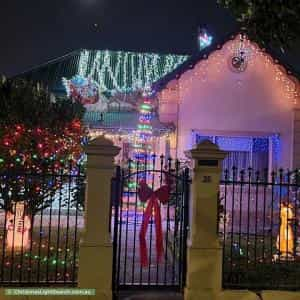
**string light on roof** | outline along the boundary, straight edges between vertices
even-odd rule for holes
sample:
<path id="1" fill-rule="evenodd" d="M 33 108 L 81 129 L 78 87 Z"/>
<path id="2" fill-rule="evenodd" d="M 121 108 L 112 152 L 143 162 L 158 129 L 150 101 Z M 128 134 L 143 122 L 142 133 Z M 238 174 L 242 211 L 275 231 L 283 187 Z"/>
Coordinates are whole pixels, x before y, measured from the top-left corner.
<path id="1" fill-rule="evenodd" d="M 147 53 L 141 53 L 114 51 L 95 51 L 81 50 L 78 66 L 78 74 L 83 77 L 87 78 L 91 78 L 98 83 L 101 91 L 106 91 L 111 92 L 115 90 L 119 92 L 131 92 L 140 89 L 144 89 L 145 87 L 150 85 L 172 71 L 189 57 L 185 55 L 163 55 Z"/>
<path id="2" fill-rule="evenodd" d="M 299 83 L 296 83 L 284 69 L 277 63 L 273 59 L 273 58 L 257 45 L 246 38 L 242 39 L 242 41 L 239 36 L 234 39 L 227 42 L 222 48 L 211 53 L 207 59 L 203 59 L 198 62 L 193 69 L 186 71 L 180 78 L 180 90 L 182 94 L 189 94 L 192 86 L 199 82 L 203 85 L 208 84 L 217 80 L 221 80 L 221 78 L 228 68 L 233 69 L 231 62 L 233 56 L 240 55 L 241 49 L 243 49 L 243 54 L 247 67 L 240 65 L 238 68 L 245 67 L 233 72 L 240 74 L 242 70 L 253 73 L 264 72 L 267 74 L 272 74 L 272 78 L 268 80 L 276 80 L 278 84 L 282 84 L 281 90 L 282 90 L 284 98 L 296 104 L 300 96 L 299 91 Z M 240 90 L 247 84 L 245 80 L 238 78 L 236 82 L 236 88 Z"/>

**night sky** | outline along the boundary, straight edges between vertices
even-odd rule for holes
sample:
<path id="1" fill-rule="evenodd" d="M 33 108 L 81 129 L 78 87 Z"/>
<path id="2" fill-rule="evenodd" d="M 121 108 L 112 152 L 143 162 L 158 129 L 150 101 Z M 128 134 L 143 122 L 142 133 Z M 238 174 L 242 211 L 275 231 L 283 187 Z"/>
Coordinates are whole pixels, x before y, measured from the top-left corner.
<path id="1" fill-rule="evenodd" d="M 191 54 L 197 51 L 196 37 L 198 24 L 206 24 L 210 31 L 217 39 L 221 39 L 236 28 L 234 20 L 227 11 L 217 6 L 215 0 L 131 0 L 28 0 L 24 1 L 16 0 L 11 0 L 1 3 L 0 22 L 1 45 L 0 50 L 0 73 L 11 76 L 74 50 L 82 48 L 143 51 L 148 52 Z M 296 64 L 296 70 L 300 63 L 297 59 L 296 51 L 292 51 L 286 58 L 289 64 Z"/>

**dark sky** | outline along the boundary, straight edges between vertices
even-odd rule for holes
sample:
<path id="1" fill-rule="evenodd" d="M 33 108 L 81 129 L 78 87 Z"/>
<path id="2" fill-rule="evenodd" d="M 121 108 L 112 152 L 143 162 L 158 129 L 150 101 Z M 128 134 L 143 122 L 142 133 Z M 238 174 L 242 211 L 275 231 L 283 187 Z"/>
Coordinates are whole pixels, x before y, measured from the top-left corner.
<path id="1" fill-rule="evenodd" d="M 79 48 L 146 51 L 166 53 L 193 53 L 197 50 L 196 41 L 197 28 L 199 24 L 206 24 L 215 37 L 221 38 L 235 29 L 235 23 L 229 12 L 217 6 L 216 0 L 100 0 L 4 0 L 6 3 L 1 3 L 0 18 L 0 32 L 1 36 L 0 57 L 0 73 L 10 76 Z M 94 26 L 95 22 L 98 26 Z"/>

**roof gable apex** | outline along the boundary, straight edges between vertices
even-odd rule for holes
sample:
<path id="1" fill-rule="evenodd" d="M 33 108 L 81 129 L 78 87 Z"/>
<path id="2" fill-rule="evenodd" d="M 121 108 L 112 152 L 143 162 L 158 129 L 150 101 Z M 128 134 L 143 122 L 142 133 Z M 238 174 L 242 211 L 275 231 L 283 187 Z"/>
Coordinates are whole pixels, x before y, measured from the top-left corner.
<path id="1" fill-rule="evenodd" d="M 217 51 L 221 51 L 229 42 L 234 40 L 238 38 L 241 33 L 237 32 L 238 33 L 231 34 L 223 39 L 221 43 L 213 43 L 209 46 L 190 58 L 171 72 L 153 84 L 153 89 L 157 92 L 159 92 L 172 82 L 179 79 L 183 74 L 194 68 L 197 64 L 203 60 L 206 60 Z M 283 63 L 271 49 L 262 48 L 256 43 L 247 37 L 247 40 L 255 47 L 259 49 L 276 65 L 280 65 L 281 68 L 285 73 L 287 77 L 298 85 L 300 84 L 300 74 L 296 71 L 289 65 Z"/>

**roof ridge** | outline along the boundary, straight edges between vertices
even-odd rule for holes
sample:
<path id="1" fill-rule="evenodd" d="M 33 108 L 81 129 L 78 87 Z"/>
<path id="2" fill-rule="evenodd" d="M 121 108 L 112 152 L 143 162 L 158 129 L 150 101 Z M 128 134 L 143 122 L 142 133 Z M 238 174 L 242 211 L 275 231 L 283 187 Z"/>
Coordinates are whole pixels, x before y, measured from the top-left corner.
<path id="1" fill-rule="evenodd" d="M 47 61 L 43 63 L 34 66 L 22 72 L 10 77 L 10 78 L 14 78 L 25 75 L 40 68 L 45 67 L 52 64 L 63 61 L 65 59 L 80 53 L 83 51 L 93 52 L 102 51 L 107 51 L 115 53 L 121 52 L 122 53 L 134 54 L 149 55 L 157 55 L 161 57 L 166 56 L 170 56 L 170 55 L 174 56 L 183 57 L 188 57 L 191 55 L 185 54 L 161 53 L 142 51 L 136 51 L 120 50 L 100 49 L 95 49 L 79 48 L 81 49 L 74 50 L 56 58 L 50 59 Z"/>
<path id="2" fill-rule="evenodd" d="M 165 53 L 152 51 L 134 50 L 123 50 L 107 49 L 95 49 L 81 48 L 81 50 L 90 51 L 101 51 L 118 52 L 134 54 L 140 54 L 144 55 L 146 54 L 150 55 L 169 56 L 169 55 L 176 56 L 191 56 L 191 54 L 185 53 L 181 53 L 163 52 Z"/>
<path id="3" fill-rule="evenodd" d="M 26 74 L 31 72 L 42 67 L 45 67 L 51 64 L 53 64 L 61 61 L 67 58 L 75 55 L 81 52 L 83 49 L 79 48 L 81 49 L 74 50 L 56 58 L 50 59 L 49 60 L 45 62 L 34 66 L 26 70 L 11 77 L 11 78 L 15 78 L 21 76 L 26 75 Z"/>

